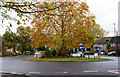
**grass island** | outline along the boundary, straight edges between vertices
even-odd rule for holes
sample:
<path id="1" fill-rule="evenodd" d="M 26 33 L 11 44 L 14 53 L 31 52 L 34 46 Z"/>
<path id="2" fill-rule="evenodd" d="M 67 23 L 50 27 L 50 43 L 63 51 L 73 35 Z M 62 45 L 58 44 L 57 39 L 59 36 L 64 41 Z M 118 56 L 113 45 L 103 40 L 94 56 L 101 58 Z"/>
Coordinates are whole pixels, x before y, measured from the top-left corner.
<path id="1" fill-rule="evenodd" d="M 29 59 L 23 59 L 23 61 L 33 61 L 46 62 L 85 62 L 83 61 L 87 62 L 92 61 L 90 62 L 95 61 L 112 61 L 112 59 L 102 58 L 33 58 Z"/>

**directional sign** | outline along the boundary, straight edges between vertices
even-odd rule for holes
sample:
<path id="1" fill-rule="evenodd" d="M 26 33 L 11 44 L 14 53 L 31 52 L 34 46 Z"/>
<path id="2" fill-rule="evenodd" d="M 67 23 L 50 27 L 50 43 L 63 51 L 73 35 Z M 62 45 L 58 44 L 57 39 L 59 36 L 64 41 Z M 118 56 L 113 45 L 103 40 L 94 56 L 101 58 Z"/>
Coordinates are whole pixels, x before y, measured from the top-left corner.
<path id="1" fill-rule="evenodd" d="M 84 46 L 82 45 L 78 46 L 80 47 L 80 50 L 85 50 Z"/>
<path id="2" fill-rule="evenodd" d="M 101 50 L 101 48 L 99 47 L 97 47 L 97 51 L 100 52 Z"/>

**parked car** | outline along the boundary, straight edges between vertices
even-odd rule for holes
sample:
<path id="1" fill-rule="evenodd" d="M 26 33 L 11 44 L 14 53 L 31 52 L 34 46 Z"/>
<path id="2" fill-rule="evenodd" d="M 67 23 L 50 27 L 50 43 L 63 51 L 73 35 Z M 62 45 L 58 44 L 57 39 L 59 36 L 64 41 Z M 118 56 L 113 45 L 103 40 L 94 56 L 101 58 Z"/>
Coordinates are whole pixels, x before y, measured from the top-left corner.
<path id="1" fill-rule="evenodd" d="M 116 56 L 117 55 L 116 51 L 112 51 L 108 53 L 108 56 Z"/>
<path id="2" fill-rule="evenodd" d="M 79 53 L 75 53 L 71 54 L 71 56 L 76 57 L 82 57 L 80 56 L 84 53 L 80 52 L 77 52 Z"/>

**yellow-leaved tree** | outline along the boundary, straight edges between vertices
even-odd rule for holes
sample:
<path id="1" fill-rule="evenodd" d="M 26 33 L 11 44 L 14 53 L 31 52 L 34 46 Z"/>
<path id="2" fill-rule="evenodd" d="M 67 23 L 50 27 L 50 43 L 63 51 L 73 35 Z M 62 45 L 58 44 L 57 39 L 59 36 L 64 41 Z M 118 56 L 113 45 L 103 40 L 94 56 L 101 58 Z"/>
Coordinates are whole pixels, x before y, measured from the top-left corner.
<path id="1" fill-rule="evenodd" d="M 67 53 L 66 49 L 69 49 L 78 48 L 80 43 L 84 44 L 84 45 L 86 48 L 91 46 L 95 41 L 98 38 L 104 35 L 104 30 L 97 24 L 95 20 L 95 16 L 92 14 L 90 12 L 88 5 L 84 2 L 49 2 L 51 3 L 46 3 L 46 8 L 48 9 L 54 7 L 54 5 L 53 6 L 50 4 L 58 4 L 58 5 L 62 4 L 62 6 L 53 10 L 46 11 L 45 13 L 38 13 L 33 15 L 35 16 L 32 22 L 33 26 L 33 35 L 32 46 L 35 48 L 46 45 L 51 48 L 55 48 L 60 49 L 60 53 L 64 55 L 68 54 Z M 50 5 L 52 6 L 49 6 Z M 47 7 L 48 6 L 50 7 Z"/>

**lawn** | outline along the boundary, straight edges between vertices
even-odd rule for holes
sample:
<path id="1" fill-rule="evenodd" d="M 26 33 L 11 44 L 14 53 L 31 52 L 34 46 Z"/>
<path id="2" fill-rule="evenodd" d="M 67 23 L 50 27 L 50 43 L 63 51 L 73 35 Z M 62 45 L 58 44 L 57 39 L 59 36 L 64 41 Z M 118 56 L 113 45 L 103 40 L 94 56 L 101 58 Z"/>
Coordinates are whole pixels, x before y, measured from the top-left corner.
<path id="1" fill-rule="evenodd" d="M 90 61 L 112 61 L 112 59 L 100 58 L 34 58 L 30 59 L 23 59 L 23 61 L 33 61 L 46 62 L 76 62 L 87 61 L 85 62 Z"/>

